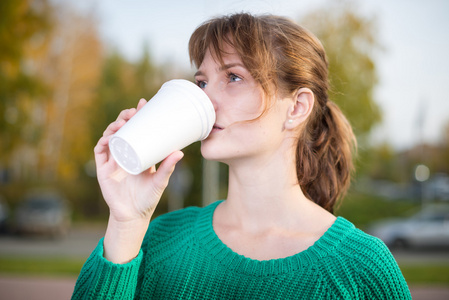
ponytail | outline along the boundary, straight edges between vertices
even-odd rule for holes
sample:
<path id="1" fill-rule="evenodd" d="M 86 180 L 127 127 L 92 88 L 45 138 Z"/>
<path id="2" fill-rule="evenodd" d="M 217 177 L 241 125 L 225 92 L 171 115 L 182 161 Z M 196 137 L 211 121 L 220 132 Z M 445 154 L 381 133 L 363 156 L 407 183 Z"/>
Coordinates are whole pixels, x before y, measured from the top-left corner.
<path id="1" fill-rule="evenodd" d="M 330 101 L 326 101 L 324 108 L 320 110 L 321 117 L 312 118 L 303 131 L 298 141 L 296 156 L 298 181 L 305 195 L 310 199 L 328 211 L 332 212 L 337 201 L 344 196 L 350 184 L 351 174 L 354 170 L 353 159 L 353 153 L 356 148 L 356 140 L 351 127 L 349 123 L 341 111 L 336 104 Z"/>

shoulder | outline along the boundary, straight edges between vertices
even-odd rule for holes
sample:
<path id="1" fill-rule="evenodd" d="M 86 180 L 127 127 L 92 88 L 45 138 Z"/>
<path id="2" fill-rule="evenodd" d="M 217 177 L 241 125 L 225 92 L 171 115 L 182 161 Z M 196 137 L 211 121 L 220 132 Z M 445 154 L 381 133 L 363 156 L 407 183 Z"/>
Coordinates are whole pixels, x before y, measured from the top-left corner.
<path id="1" fill-rule="evenodd" d="M 390 251 L 383 241 L 376 237 L 370 235 L 359 229 L 354 226 L 352 226 L 345 238 L 344 245 L 347 249 L 352 254 L 352 258 L 356 261 L 362 264 L 368 264 L 372 263 L 376 264 L 383 263 L 392 262 L 396 263 Z"/>
<path id="2" fill-rule="evenodd" d="M 390 251 L 383 241 L 376 237 L 372 236 L 357 228 L 349 221 L 339 216 L 334 227 L 339 228 L 335 231 L 340 237 L 337 248 L 337 252 L 345 255 L 353 261 L 361 264 L 362 265 L 368 265 L 372 263 L 377 265 L 383 263 L 392 262 L 396 263 Z"/>
<path id="3" fill-rule="evenodd" d="M 408 287 L 396 261 L 385 243 L 378 238 L 370 235 L 357 228 L 348 221 L 340 217 L 340 222 L 345 223 L 346 233 L 337 247 L 336 255 L 343 257 L 348 270 L 352 269 L 353 278 L 367 295 L 373 298 L 381 298 L 386 295 L 396 295 L 398 299 L 409 299 L 409 294 Z"/>
<path id="4" fill-rule="evenodd" d="M 330 259 L 337 259 L 340 263 L 348 265 L 356 265 L 356 269 L 360 269 L 361 266 L 368 266 L 372 264 L 376 265 L 390 263 L 395 263 L 394 259 L 386 245 L 379 239 L 364 232 L 356 227 L 349 221 L 342 217 L 338 217 L 334 223 L 319 241 L 318 245 L 329 255 Z"/>

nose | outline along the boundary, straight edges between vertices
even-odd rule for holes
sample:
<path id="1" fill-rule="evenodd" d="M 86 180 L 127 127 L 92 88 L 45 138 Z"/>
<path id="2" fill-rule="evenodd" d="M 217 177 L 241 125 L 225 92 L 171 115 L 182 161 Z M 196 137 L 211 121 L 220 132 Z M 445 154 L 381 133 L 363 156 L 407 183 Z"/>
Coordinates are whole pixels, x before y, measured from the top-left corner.
<path id="1" fill-rule="evenodd" d="M 215 111 L 216 112 L 218 108 L 218 99 L 219 95 L 218 91 L 215 90 L 212 86 L 208 84 L 203 90 L 206 94 L 212 103 Z"/>

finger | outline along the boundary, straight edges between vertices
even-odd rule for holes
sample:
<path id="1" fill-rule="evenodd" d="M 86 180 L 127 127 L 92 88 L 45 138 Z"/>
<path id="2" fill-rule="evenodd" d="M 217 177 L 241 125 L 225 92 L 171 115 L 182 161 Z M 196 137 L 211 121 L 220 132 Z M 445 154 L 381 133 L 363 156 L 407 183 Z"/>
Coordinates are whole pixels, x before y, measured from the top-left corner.
<path id="1" fill-rule="evenodd" d="M 156 166 L 154 165 L 150 167 L 148 171 L 150 174 L 157 172 L 156 171 Z"/>
<path id="2" fill-rule="evenodd" d="M 137 113 L 137 110 L 141 108 L 146 103 L 146 99 L 142 99 L 139 101 L 138 108 L 134 108 L 126 109 L 120 112 L 115 122 L 111 123 L 106 129 L 103 134 L 103 136 L 107 136 L 113 134 L 119 130 L 123 125 Z"/>
<path id="3" fill-rule="evenodd" d="M 94 153 L 98 154 L 103 152 L 107 150 L 108 149 L 109 137 L 110 136 L 102 136 L 99 140 L 94 148 Z"/>
<path id="4" fill-rule="evenodd" d="M 103 133 L 103 135 L 104 137 L 109 136 L 113 134 L 119 130 L 126 122 L 125 120 L 121 119 L 116 121 L 109 124 L 109 125 Z"/>
<path id="5" fill-rule="evenodd" d="M 137 107 L 137 111 L 138 111 L 148 102 L 143 98 L 139 100 Z"/>
<path id="6" fill-rule="evenodd" d="M 126 109 L 122 111 L 121 111 L 116 120 L 117 121 L 123 120 L 127 121 L 136 114 L 137 110 L 136 108 L 129 108 L 131 109 Z"/>
<path id="7" fill-rule="evenodd" d="M 95 159 L 97 169 L 108 161 L 109 155 L 109 149 L 108 145 L 109 141 L 109 137 L 108 136 L 104 136 L 99 139 L 99 140 L 97 144 L 94 149 Z"/>
<path id="8" fill-rule="evenodd" d="M 160 165 L 156 173 L 155 174 L 155 184 L 161 188 L 165 188 L 168 184 L 169 179 L 173 172 L 177 163 L 183 158 L 184 154 L 182 151 L 175 151 L 166 158 L 164 160 Z"/>

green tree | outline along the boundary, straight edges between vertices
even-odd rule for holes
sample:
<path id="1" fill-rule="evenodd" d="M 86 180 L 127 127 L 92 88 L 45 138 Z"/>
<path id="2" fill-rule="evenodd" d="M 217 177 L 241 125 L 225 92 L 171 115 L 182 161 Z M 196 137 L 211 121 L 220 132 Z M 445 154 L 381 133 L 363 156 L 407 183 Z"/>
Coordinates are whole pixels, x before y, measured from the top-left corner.
<path id="1" fill-rule="evenodd" d="M 40 115 L 37 107 L 40 100 L 47 94 L 49 89 L 37 73 L 38 63 L 47 50 L 49 45 L 48 35 L 52 30 L 54 23 L 54 12 L 48 0 L 5 0 L 0 2 L 0 105 L 0 168 L 8 165 L 18 173 L 22 172 L 18 164 L 14 165 L 10 162 L 14 159 L 14 155 L 21 156 L 24 161 L 29 160 L 31 164 L 36 164 L 37 158 L 30 150 L 37 145 L 42 132 L 34 124 L 40 121 Z"/>
<path id="2" fill-rule="evenodd" d="M 96 95 L 94 105 L 92 105 L 90 117 L 91 125 L 91 129 L 95 132 L 92 136 L 94 144 L 100 138 L 108 123 L 114 121 L 120 109 L 132 105 L 127 95 L 128 84 L 126 82 L 130 72 L 130 64 L 122 57 L 120 53 L 116 51 L 112 51 L 105 59 L 102 67 L 100 79 L 96 91 Z"/>
<path id="3" fill-rule="evenodd" d="M 148 101 L 158 91 L 161 85 L 165 82 L 167 78 L 163 73 L 161 67 L 154 63 L 150 53 L 150 48 L 146 42 L 143 47 L 143 54 L 141 58 L 134 64 L 133 81 L 133 87 L 131 96 L 133 97 L 136 103 L 140 98 L 144 98 Z"/>
<path id="4" fill-rule="evenodd" d="M 398 161 L 394 149 L 388 144 L 382 144 L 376 147 L 372 147 L 369 152 L 365 152 L 370 157 L 365 157 L 364 161 L 369 165 L 365 166 L 365 169 L 369 170 L 369 176 L 374 179 L 388 179 L 396 181 L 400 181 L 401 179 L 399 172 L 398 165 Z"/>
<path id="5" fill-rule="evenodd" d="M 381 120 L 381 112 L 373 97 L 373 92 L 378 80 L 374 58 L 375 51 L 381 48 L 376 34 L 377 30 L 375 17 L 367 17 L 359 14 L 353 2 L 343 1 L 330 1 L 327 5 L 310 13 L 303 18 L 301 23 L 317 35 L 325 47 L 329 62 L 330 79 L 332 89 L 329 97 L 337 103 L 350 121 L 359 140 L 365 138 L 375 124 Z"/>
<path id="6" fill-rule="evenodd" d="M 83 166 L 90 159 L 91 151 L 87 146 L 90 141 L 90 130 L 88 116 L 94 95 L 94 91 L 98 83 L 103 56 L 102 45 L 94 20 L 91 15 L 83 15 L 77 11 L 66 7 L 58 7 L 57 25 L 51 36 L 51 46 L 41 61 L 40 75 L 51 89 L 46 101 L 42 101 L 40 106 L 45 113 L 43 126 L 44 133 L 40 142 L 38 151 L 40 156 L 39 167 L 41 178 L 47 181 L 64 180 L 77 180 L 84 172 Z"/>
<path id="7" fill-rule="evenodd" d="M 161 85 L 167 78 L 161 74 L 160 67 L 153 63 L 147 46 L 145 46 L 142 57 L 135 63 L 130 62 L 123 57 L 121 53 L 116 50 L 112 50 L 107 56 L 104 61 L 98 86 L 96 90 L 96 95 L 95 100 L 91 106 L 92 113 L 90 114 L 91 128 L 94 133 L 92 137 L 95 144 L 100 137 L 107 126 L 116 119 L 120 111 L 128 108 L 135 107 L 141 98 L 148 100 L 157 92 Z"/>

